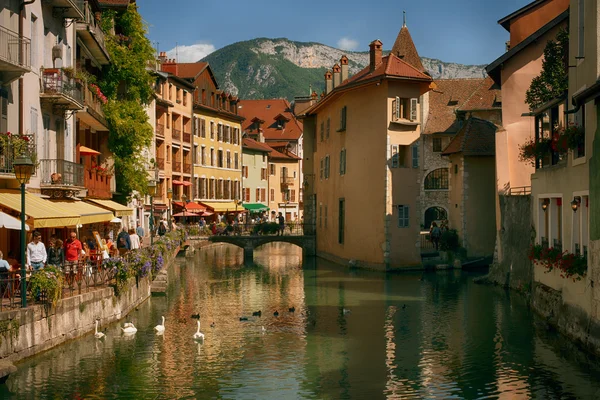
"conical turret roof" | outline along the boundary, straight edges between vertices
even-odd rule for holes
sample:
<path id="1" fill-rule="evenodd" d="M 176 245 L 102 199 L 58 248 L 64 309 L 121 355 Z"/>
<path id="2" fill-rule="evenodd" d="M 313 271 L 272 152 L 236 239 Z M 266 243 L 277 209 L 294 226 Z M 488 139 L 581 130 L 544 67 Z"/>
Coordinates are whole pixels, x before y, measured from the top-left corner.
<path id="1" fill-rule="evenodd" d="M 411 65 L 417 69 L 421 72 L 426 72 L 408 29 L 404 24 L 400 31 L 392 48 L 391 53 Z"/>

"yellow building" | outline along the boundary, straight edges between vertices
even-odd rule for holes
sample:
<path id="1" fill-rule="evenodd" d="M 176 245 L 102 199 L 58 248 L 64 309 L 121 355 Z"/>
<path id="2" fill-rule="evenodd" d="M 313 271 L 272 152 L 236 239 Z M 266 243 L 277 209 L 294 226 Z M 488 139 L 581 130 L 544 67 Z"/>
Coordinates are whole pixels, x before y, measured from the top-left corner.
<path id="1" fill-rule="evenodd" d="M 241 191 L 242 150 L 241 127 L 242 117 L 237 114 L 237 98 L 220 90 L 215 77 L 207 63 L 171 63 L 170 72 L 191 83 L 195 88 L 193 99 L 193 192 L 188 198 L 208 206 L 209 210 L 219 214 L 229 212 L 242 211 L 240 203 Z"/>
<path id="2" fill-rule="evenodd" d="M 272 220 L 280 211 L 287 221 L 298 221 L 302 217 L 299 213 L 300 191 L 300 158 L 291 152 L 281 152 L 274 149 L 268 154 L 269 192 L 269 200 L 268 204 L 271 211 L 271 216 Z"/>
<path id="3" fill-rule="evenodd" d="M 305 222 L 310 215 L 316 226 L 318 255 L 340 262 L 356 264 L 363 267 L 387 270 L 396 268 L 421 266 L 420 250 L 419 169 L 418 151 L 413 149 L 421 133 L 421 96 L 429 90 L 432 80 L 420 64 L 416 50 L 405 25 L 394 51 L 388 56 L 382 58 L 382 43 L 378 40 L 370 43 L 370 64 L 353 77 L 348 78 L 348 62 L 345 56 L 326 75 L 327 93 L 321 101 L 304 112 L 304 124 Z M 316 212 L 308 211 L 312 207 Z"/>

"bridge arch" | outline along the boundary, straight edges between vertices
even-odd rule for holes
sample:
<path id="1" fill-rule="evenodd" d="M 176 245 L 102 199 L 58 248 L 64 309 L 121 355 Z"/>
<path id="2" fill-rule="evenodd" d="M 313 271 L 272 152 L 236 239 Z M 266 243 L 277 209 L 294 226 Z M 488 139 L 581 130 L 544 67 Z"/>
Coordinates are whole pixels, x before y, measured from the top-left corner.
<path id="1" fill-rule="evenodd" d="M 213 236 L 209 237 L 209 240 L 214 243 L 226 243 L 241 247 L 244 251 L 244 261 L 249 262 L 253 260 L 253 253 L 255 249 L 265 244 L 279 242 L 293 244 L 303 249 L 303 257 L 314 256 L 316 252 L 316 244 L 314 236 L 293 236 L 295 235 L 285 236 L 256 235 L 250 236 Z"/>

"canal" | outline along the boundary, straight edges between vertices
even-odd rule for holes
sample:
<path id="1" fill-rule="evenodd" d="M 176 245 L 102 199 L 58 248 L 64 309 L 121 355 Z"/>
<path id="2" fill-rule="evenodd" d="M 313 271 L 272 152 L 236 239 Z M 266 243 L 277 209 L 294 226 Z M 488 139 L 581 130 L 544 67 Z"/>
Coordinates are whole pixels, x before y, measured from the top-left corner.
<path id="1" fill-rule="evenodd" d="M 300 248 L 281 243 L 264 246 L 255 253 L 256 266 L 242 267 L 242 249 L 226 246 L 198 251 L 194 260 L 183 260 L 171 270 L 168 296 L 151 298 L 128 316 L 139 330 L 134 336 L 122 336 L 119 323 L 105 326 L 106 339 L 101 341 L 89 335 L 19 363 L 18 370 L 0 389 L 2 399 L 96 399 L 119 398 L 146 399 L 206 398 L 239 399 L 381 399 L 385 398 L 458 399 L 494 398 L 585 399 L 600 398 L 600 365 L 543 325 L 533 315 L 522 298 L 493 287 L 477 285 L 471 281 L 480 273 L 453 271 L 386 275 L 341 267 L 319 259 L 303 263 Z M 196 312 L 200 317 L 205 338 L 202 344 L 191 339 L 197 328 Z M 166 319 L 166 332 L 160 337 L 153 330 L 163 315 Z"/>

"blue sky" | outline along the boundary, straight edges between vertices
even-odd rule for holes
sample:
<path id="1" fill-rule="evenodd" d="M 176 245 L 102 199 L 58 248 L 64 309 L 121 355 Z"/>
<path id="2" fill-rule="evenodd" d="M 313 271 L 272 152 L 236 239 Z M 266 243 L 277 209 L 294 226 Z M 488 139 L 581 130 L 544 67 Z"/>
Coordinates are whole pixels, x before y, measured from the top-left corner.
<path id="1" fill-rule="evenodd" d="M 304 0 L 294 1 L 239 0 L 139 0 L 138 4 L 141 15 L 148 22 L 150 39 L 162 51 L 172 51 L 178 45 L 179 62 L 195 61 L 214 50 L 236 42 L 261 37 L 276 38 L 283 37 L 302 42 L 317 42 L 348 50 L 367 51 L 369 42 L 378 38 L 384 43 L 384 49 L 390 49 L 402 24 L 402 10 L 407 12 L 407 24 L 420 55 L 445 61 L 466 64 L 489 64 L 503 53 L 509 33 L 496 23 L 501 18 L 528 4 L 531 0 L 399 0 L 360 1 L 356 0 L 326 1 Z"/>

